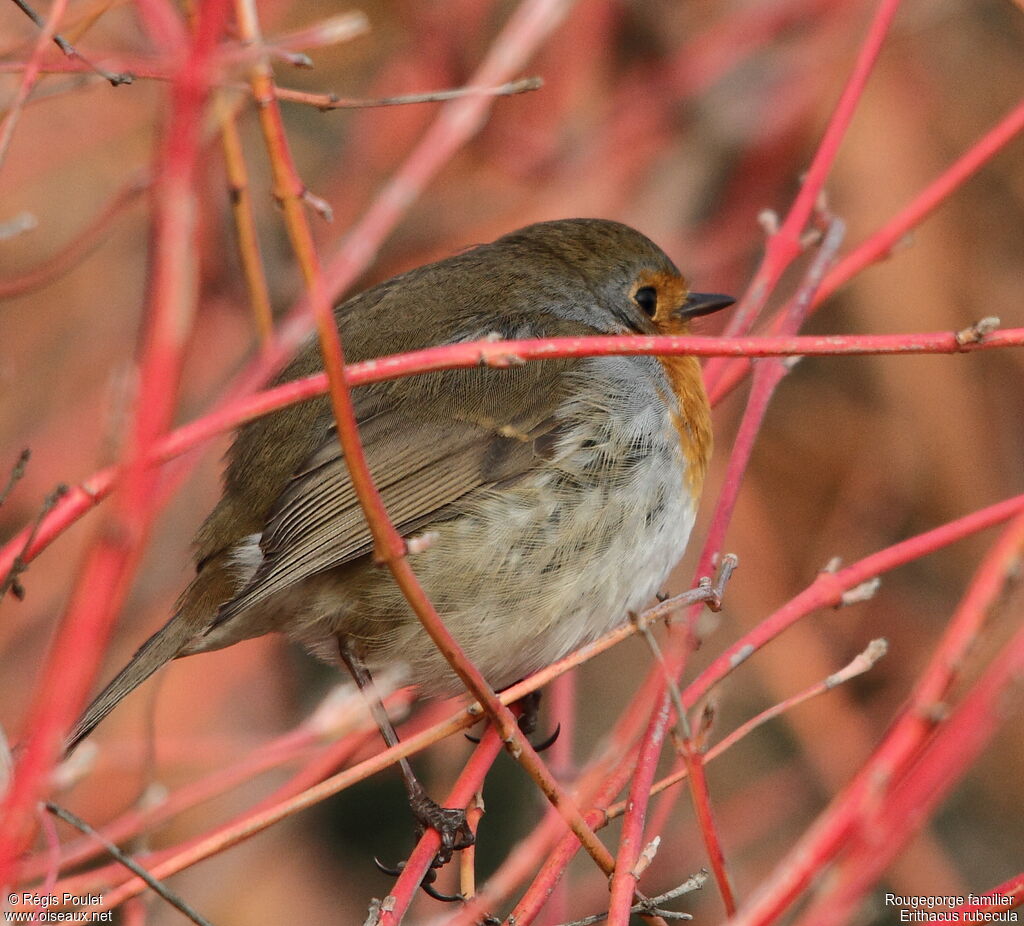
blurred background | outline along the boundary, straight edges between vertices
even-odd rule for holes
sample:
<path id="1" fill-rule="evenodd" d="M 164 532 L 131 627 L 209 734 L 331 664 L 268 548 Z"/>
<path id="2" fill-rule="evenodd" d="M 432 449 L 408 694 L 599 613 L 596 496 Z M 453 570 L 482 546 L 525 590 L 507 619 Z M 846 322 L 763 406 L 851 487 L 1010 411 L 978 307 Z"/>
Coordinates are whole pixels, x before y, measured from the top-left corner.
<path id="1" fill-rule="evenodd" d="M 579 1 L 521 74 L 542 76 L 542 90 L 497 100 L 486 125 L 414 202 L 359 285 L 367 284 L 540 219 L 598 215 L 631 223 L 662 245 L 699 290 L 742 293 L 763 250 L 762 211 L 787 209 L 846 77 L 875 5 L 864 0 Z M 33 461 L 0 512 L 0 540 L 29 524 L 56 483 L 75 483 L 118 458 L 146 284 L 149 214 L 146 194 L 124 192 L 150 169 L 153 147 L 167 114 L 167 83 L 145 79 L 114 89 L 97 77 L 58 73 L 44 77 L 27 105 L 0 173 L 0 226 L 30 215 L 32 228 L 0 243 L 0 469 L 30 446 Z M 742 561 L 717 624 L 692 662 L 694 671 L 805 586 L 833 556 L 850 561 L 1024 489 L 1024 353 L 1008 349 L 960 356 L 805 359 L 783 383 L 769 411 L 725 546 Z M 716 739 L 753 714 L 835 671 L 876 636 L 890 640 L 890 656 L 866 676 L 794 711 L 749 738 L 709 768 L 710 784 L 737 893 L 745 898 L 867 757 L 908 693 L 992 537 L 982 534 L 889 574 L 874 600 L 804 621 L 751 660 L 717 692 Z M 827 184 L 828 207 L 848 223 L 845 251 L 871 234 L 1018 102 L 1024 81 L 1024 10 L 1011 0 L 904 2 Z M 132 804 L 154 779 L 171 790 L 227 764 L 303 719 L 337 676 L 276 638 L 181 662 L 121 707 L 97 732 L 96 768 L 60 800 L 97 825 Z M 833 334 L 958 330 L 988 314 L 1024 326 L 1024 146 L 1016 139 L 884 262 L 868 269 L 824 304 L 806 330 Z M 371 862 L 400 860 L 412 845 L 399 780 L 394 769 L 170 881 L 216 924 L 358 923 L 391 883 Z M 460 86 L 472 75 L 515 4 L 477 0 L 362 2 L 371 29 L 351 43 L 309 50 L 313 70 L 276 65 L 281 86 L 370 98 Z M 902 894 L 979 893 L 1024 869 L 1024 738 L 1017 713 L 881 885 Z M 433 104 L 329 112 L 285 103 L 288 133 L 302 178 L 334 211 L 333 223 L 312 219 L 321 254 L 331 254 L 440 110 Z M 201 164 L 200 298 L 177 415 L 180 424 L 202 414 L 255 349 L 255 333 L 236 253 L 222 157 L 212 133 Z M 4 600 L 0 620 L 0 723 L 17 743 L 31 692 L 97 519 L 87 516 L 54 543 L 23 576 L 27 598 Z M 105 660 L 106 679 L 164 619 L 190 574 L 189 539 L 217 497 L 223 438 L 212 443 L 162 514 Z M 651 654 L 633 640 L 581 669 L 571 758 L 583 762 L 604 735 L 648 669 Z M 283 312 L 300 292 L 301 280 L 272 196 L 266 158 L 251 106 L 240 120 L 273 304 Z M 542 817 L 543 805 L 518 769 L 503 757 L 488 780 L 480 862 L 484 874 Z M 154 56 L 131 4 L 74 0 L 64 28 L 95 59 Z M 645 884 L 651 894 L 670 888 L 707 863 L 686 797 L 679 801 Z M 250 806 L 287 778 L 281 769 L 253 779 L 150 834 L 151 846 L 174 844 Z M 268 38 L 350 9 L 340 4 L 267 0 L 257 5 Z M 571 868 L 569 897 L 545 924 L 602 910 L 606 883 L 586 858 Z M 967 680 L 1022 619 L 1020 591 L 1006 595 L 964 672 Z M 471 747 L 460 738 L 433 749 L 418 762 L 437 796 L 446 791 Z M 714 499 L 746 393 L 744 386 L 716 409 L 717 450 L 706 496 Z M 24 61 L 37 33 L 9 3 L 0 8 L 0 63 Z M 684 904 L 700 923 L 722 920 L 721 903 L 711 886 Z M 74 260 L 64 252 L 122 194 L 128 197 Z M 859 923 L 895 923 L 899 914 L 876 896 L 859 911 Z M 0 69 L 0 107 L 8 106 L 18 85 L 14 66 Z M 693 549 L 669 583 L 674 593 L 692 582 Z M 148 923 L 181 922 L 178 914 L 154 902 Z M 446 911 L 422 897 L 409 921 Z M 157 771 L 144 759 L 153 715 Z M 699 332 L 714 333 L 725 322 L 715 316 Z M 772 305 L 793 291 L 786 278 Z"/>

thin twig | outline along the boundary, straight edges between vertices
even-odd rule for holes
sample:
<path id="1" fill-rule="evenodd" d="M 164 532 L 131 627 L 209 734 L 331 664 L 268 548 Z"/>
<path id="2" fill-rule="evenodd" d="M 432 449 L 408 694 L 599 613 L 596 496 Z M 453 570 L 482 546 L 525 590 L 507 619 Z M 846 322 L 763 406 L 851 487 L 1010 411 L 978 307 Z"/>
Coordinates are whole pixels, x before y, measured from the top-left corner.
<path id="1" fill-rule="evenodd" d="M 662 669 L 662 680 L 666 690 L 658 710 L 653 712 L 638 757 L 636 768 L 630 788 L 629 811 L 624 822 L 616 859 L 616 869 L 612 876 L 608 918 L 611 924 L 625 924 L 629 917 L 630 903 L 640 871 L 641 847 L 647 805 L 668 720 L 670 704 L 675 708 L 677 722 L 689 740 L 688 719 L 673 675 L 668 669 L 656 640 L 649 628 L 649 622 L 642 622 L 634 615 L 632 619 Z M 736 565 L 735 556 L 726 556 L 723 561 L 717 584 L 713 586 L 703 580 L 688 594 L 692 597 L 703 593 L 707 604 L 716 610 L 720 608 L 723 589 Z M 682 606 L 682 602 L 676 602 L 675 610 Z"/>
<path id="2" fill-rule="evenodd" d="M 12 468 L 7 483 L 2 491 L 0 491 L 0 507 L 6 502 L 6 500 L 16 483 L 23 478 L 26 468 L 31 456 L 31 450 L 28 448 L 24 448 Z"/>
<path id="3" fill-rule="evenodd" d="M 486 810 L 482 789 L 477 790 L 466 808 L 466 818 L 467 824 L 474 837 L 474 843 L 460 852 L 459 868 L 460 896 L 467 898 L 473 897 L 476 893 L 476 875 L 477 867 L 476 852 L 479 827 Z"/>
<path id="4" fill-rule="evenodd" d="M 664 910 L 661 905 L 686 893 L 690 893 L 702 888 L 706 881 L 708 876 L 705 871 L 701 871 L 682 884 L 656 897 L 647 898 L 631 907 L 629 913 L 644 915 L 658 915 L 666 919 L 679 920 L 689 920 L 693 918 L 691 914 Z M 609 914 L 607 912 L 592 915 L 579 920 L 564 924 L 564 926 L 592 926 L 607 919 Z"/>
<path id="5" fill-rule="evenodd" d="M 542 78 L 534 76 L 513 81 L 494 87 L 478 87 L 472 86 L 370 99 L 342 98 L 332 93 L 318 94 L 278 87 L 273 90 L 278 100 L 314 106 L 322 111 L 341 109 L 355 109 L 449 101 L 469 96 L 502 96 L 515 95 L 540 89 L 543 85 Z"/>
<path id="6" fill-rule="evenodd" d="M 115 87 L 124 84 L 131 84 L 135 77 L 129 73 L 114 73 L 106 70 L 92 62 L 58 33 L 54 33 L 50 38 L 67 57 L 79 60 L 87 67 Z M 46 29 L 46 23 L 25 0 L 12 0 L 40 29 Z"/>
<path id="7" fill-rule="evenodd" d="M 649 790 L 655 774 L 658 760 L 671 714 L 669 700 L 664 696 L 660 696 L 658 709 L 652 712 L 647 731 L 640 750 L 630 788 L 631 813 L 624 824 L 615 861 L 615 869 L 611 874 L 609 904 L 607 914 L 610 923 L 614 926 L 626 926 L 630 916 L 631 900 L 636 892 L 639 872 L 637 866 L 641 854 L 645 816 L 645 805 L 643 801 L 637 802 L 637 796 Z M 647 636 L 650 632 L 645 628 L 642 632 Z"/>
<path id="8" fill-rule="evenodd" d="M 866 649 L 845 666 L 825 679 L 788 698 L 766 709 L 741 725 L 708 750 L 704 758 L 705 764 L 718 757 L 754 731 L 773 719 L 813 698 L 826 694 L 838 685 L 869 670 L 885 655 L 887 647 L 885 640 L 872 640 Z M 690 774 L 685 766 L 661 779 L 651 786 L 651 796 L 655 795 L 683 781 Z M 624 814 L 628 806 L 627 800 L 608 806 L 605 815 L 609 822 Z"/>
<path id="9" fill-rule="evenodd" d="M 249 178 L 235 110 L 225 102 L 222 95 L 217 95 L 214 106 L 219 127 L 237 248 L 256 329 L 262 345 L 269 343 L 273 333 L 273 317 L 265 270 L 253 210 Z"/>
<path id="10" fill-rule="evenodd" d="M 25 592 L 19 580 L 28 567 L 27 551 L 31 546 L 40 527 L 48 514 L 68 492 L 68 486 L 58 485 L 45 499 L 30 528 L 21 551 L 13 560 L 0 583 L 0 601 L 9 590 L 18 600 L 24 600 Z M 28 450 L 24 450 L 11 476 L 11 482 L 4 494 L 4 498 L 14 482 L 21 474 L 18 470 L 28 458 Z"/>
<path id="11" fill-rule="evenodd" d="M 70 811 L 52 802 L 47 801 L 44 806 L 52 814 L 75 828 L 84 834 L 96 840 L 103 846 L 104 850 L 121 864 L 146 882 L 149 887 L 167 902 L 198 926 L 213 926 L 210 922 L 203 917 L 178 895 L 159 880 L 155 878 L 144 868 L 115 844 L 107 840 L 88 823 Z"/>

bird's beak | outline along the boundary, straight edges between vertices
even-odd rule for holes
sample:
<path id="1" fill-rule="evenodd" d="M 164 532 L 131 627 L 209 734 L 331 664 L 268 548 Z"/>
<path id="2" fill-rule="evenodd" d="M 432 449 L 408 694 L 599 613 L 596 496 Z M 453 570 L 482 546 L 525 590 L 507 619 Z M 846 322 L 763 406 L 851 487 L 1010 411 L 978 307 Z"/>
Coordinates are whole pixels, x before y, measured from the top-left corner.
<path id="1" fill-rule="evenodd" d="M 735 303 L 735 298 L 722 294 L 690 293 L 681 307 L 673 312 L 673 316 L 678 319 L 684 320 L 706 315 L 727 308 Z"/>

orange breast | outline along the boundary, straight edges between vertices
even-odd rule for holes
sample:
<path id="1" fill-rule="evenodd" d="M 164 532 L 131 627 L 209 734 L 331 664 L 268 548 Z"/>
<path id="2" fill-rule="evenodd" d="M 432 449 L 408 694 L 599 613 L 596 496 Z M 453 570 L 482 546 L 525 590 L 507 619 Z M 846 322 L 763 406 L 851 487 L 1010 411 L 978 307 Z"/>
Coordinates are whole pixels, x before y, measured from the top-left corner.
<path id="1" fill-rule="evenodd" d="M 702 378 L 700 365 L 696 357 L 688 356 L 659 357 L 678 404 L 678 412 L 674 411 L 672 416 L 687 464 L 686 480 L 689 491 L 697 498 L 701 493 L 713 442 L 709 405 Z"/>

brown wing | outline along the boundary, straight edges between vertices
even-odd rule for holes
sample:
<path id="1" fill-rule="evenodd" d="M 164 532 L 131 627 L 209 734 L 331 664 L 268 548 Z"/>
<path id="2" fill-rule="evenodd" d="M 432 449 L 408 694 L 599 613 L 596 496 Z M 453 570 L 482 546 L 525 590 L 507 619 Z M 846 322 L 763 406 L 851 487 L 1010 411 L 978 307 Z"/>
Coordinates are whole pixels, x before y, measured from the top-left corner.
<path id="1" fill-rule="evenodd" d="M 407 535 L 452 515 L 449 506 L 475 490 L 520 477 L 538 464 L 546 436 L 558 426 L 553 413 L 564 395 L 564 374 L 571 361 L 533 364 L 507 371 L 484 370 L 456 371 L 424 377 L 407 392 L 389 395 L 394 405 L 371 413 L 361 423 L 360 432 L 367 460 L 390 516 L 401 534 Z M 373 540 L 350 480 L 333 427 L 280 493 L 271 509 L 261 537 L 262 563 L 250 582 L 219 611 L 218 624 L 307 577 L 370 554 Z"/>

